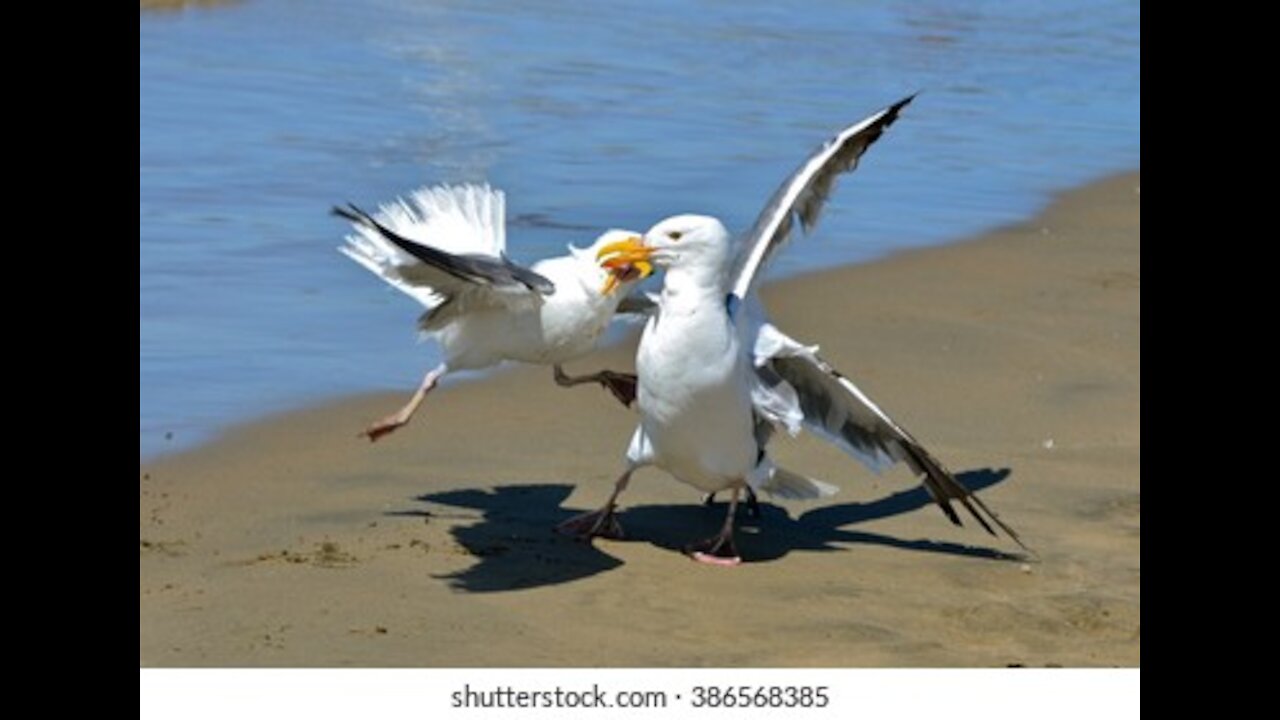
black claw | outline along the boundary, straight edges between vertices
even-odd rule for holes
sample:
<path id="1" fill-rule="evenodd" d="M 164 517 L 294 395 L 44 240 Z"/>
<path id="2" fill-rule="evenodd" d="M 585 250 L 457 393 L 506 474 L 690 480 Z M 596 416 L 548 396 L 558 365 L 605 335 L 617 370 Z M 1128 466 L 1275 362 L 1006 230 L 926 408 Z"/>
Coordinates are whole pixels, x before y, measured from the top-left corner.
<path id="1" fill-rule="evenodd" d="M 620 403 L 629 408 L 634 402 L 637 390 L 637 379 L 635 375 L 606 371 L 601 372 L 601 384 L 609 390 Z"/>

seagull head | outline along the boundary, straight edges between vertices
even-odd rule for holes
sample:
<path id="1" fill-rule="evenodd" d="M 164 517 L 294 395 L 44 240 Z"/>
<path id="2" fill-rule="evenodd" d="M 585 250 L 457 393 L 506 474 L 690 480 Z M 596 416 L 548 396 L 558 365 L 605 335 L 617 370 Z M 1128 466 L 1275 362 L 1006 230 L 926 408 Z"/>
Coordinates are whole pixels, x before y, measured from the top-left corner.
<path id="1" fill-rule="evenodd" d="M 624 266 L 628 264 L 649 263 L 656 267 L 669 268 L 677 267 L 693 269 L 704 265 L 713 274 L 721 274 L 728 261 L 730 249 L 730 236 L 721 222 L 713 217 L 698 215 L 678 215 L 666 219 L 653 226 L 643 237 L 626 238 L 619 242 L 607 244 L 598 251 L 598 258 L 604 267 Z"/>
<path id="2" fill-rule="evenodd" d="M 642 258 L 631 261 L 613 261 L 611 256 L 605 251 L 610 247 L 622 247 L 639 246 L 642 242 L 641 234 L 628 230 L 613 229 L 601 234 L 585 254 L 605 272 L 605 280 L 600 293 L 606 297 L 611 296 L 620 289 L 624 292 L 636 283 L 652 274 L 654 265 Z"/>

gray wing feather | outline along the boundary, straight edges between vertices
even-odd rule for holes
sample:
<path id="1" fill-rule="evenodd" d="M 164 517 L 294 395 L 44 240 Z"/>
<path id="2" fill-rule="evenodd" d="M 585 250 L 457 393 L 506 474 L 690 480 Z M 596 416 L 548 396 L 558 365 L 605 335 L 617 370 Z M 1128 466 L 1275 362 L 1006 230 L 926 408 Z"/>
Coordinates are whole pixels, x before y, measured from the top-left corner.
<path id="1" fill-rule="evenodd" d="M 746 297 L 756 277 L 767 262 L 789 239 L 794 216 L 798 217 L 806 234 L 814 228 L 838 176 L 855 168 L 863 154 L 897 118 L 900 111 L 914 99 L 912 95 L 841 131 L 818 149 L 775 191 L 748 234 L 743 246 L 741 259 L 733 277 L 732 294 L 742 300 Z"/>

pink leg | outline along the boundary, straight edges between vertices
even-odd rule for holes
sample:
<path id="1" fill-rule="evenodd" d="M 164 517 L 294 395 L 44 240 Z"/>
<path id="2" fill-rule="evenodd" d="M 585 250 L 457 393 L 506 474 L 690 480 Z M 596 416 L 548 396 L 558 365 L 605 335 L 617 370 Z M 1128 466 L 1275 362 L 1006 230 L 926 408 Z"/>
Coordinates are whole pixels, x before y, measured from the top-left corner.
<path id="1" fill-rule="evenodd" d="M 408 423 L 424 400 L 427 394 L 437 385 L 438 381 L 448 370 L 447 365 L 442 363 L 425 375 L 419 387 L 409 401 L 400 410 L 373 424 L 360 434 L 373 442 Z"/>
<path id="2" fill-rule="evenodd" d="M 616 500 L 626 488 L 634 468 L 628 468 L 616 481 L 614 490 L 604 505 L 598 510 L 580 514 L 561 523 L 556 527 L 557 532 L 587 541 L 594 537 L 604 537 L 610 539 L 623 539 L 624 535 L 615 515 Z"/>
<path id="3" fill-rule="evenodd" d="M 725 522 L 720 533 L 710 538 L 693 544 L 687 547 L 686 551 L 692 559 L 702 563 L 723 566 L 735 566 L 741 563 L 741 558 L 738 553 L 734 540 L 734 519 L 741 489 L 741 485 L 735 485 L 731 491 L 730 500 Z"/>

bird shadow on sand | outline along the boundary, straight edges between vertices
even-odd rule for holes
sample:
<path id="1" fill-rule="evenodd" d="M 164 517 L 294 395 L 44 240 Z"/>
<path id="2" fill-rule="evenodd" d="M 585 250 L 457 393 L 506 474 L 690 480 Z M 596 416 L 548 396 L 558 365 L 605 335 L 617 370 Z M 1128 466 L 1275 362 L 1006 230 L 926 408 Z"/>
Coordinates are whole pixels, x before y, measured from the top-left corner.
<path id="1" fill-rule="evenodd" d="M 451 535 L 478 563 L 464 570 L 442 577 L 455 588 L 466 592 L 493 592 L 526 589 L 574 581 L 619 567 L 623 562 L 604 551 L 612 541 L 582 542 L 556 534 L 553 527 L 585 510 L 562 505 L 575 487 L 565 484 L 515 485 L 427 494 L 415 498 L 430 507 L 389 513 L 396 516 L 423 517 L 427 522 L 462 517 L 479 521 L 450 528 Z M 904 539 L 878 533 L 849 529 L 845 527 L 917 510 L 933 503 L 925 490 L 921 486 L 868 502 L 854 502 L 814 508 L 793 518 L 786 508 L 762 501 L 760 518 L 751 518 L 741 511 L 737 546 L 748 563 L 775 561 L 794 551 L 842 551 L 848 549 L 836 543 L 878 545 L 912 551 L 939 553 L 996 560 L 1024 560 L 1024 556 L 980 546 L 924 539 Z M 643 542 L 678 553 L 688 542 L 715 534 L 723 521 L 723 503 L 711 508 L 693 501 L 689 504 L 636 506 L 620 510 L 619 517 L 627 536 L 622 542 Z M 1011 475 L 1008 469 L 982 469 L 959 474 L 957 478 L 974 492 L 995 485 Z M 479 516 L 459 514 L 458 510 L 479 512 Z"/>

